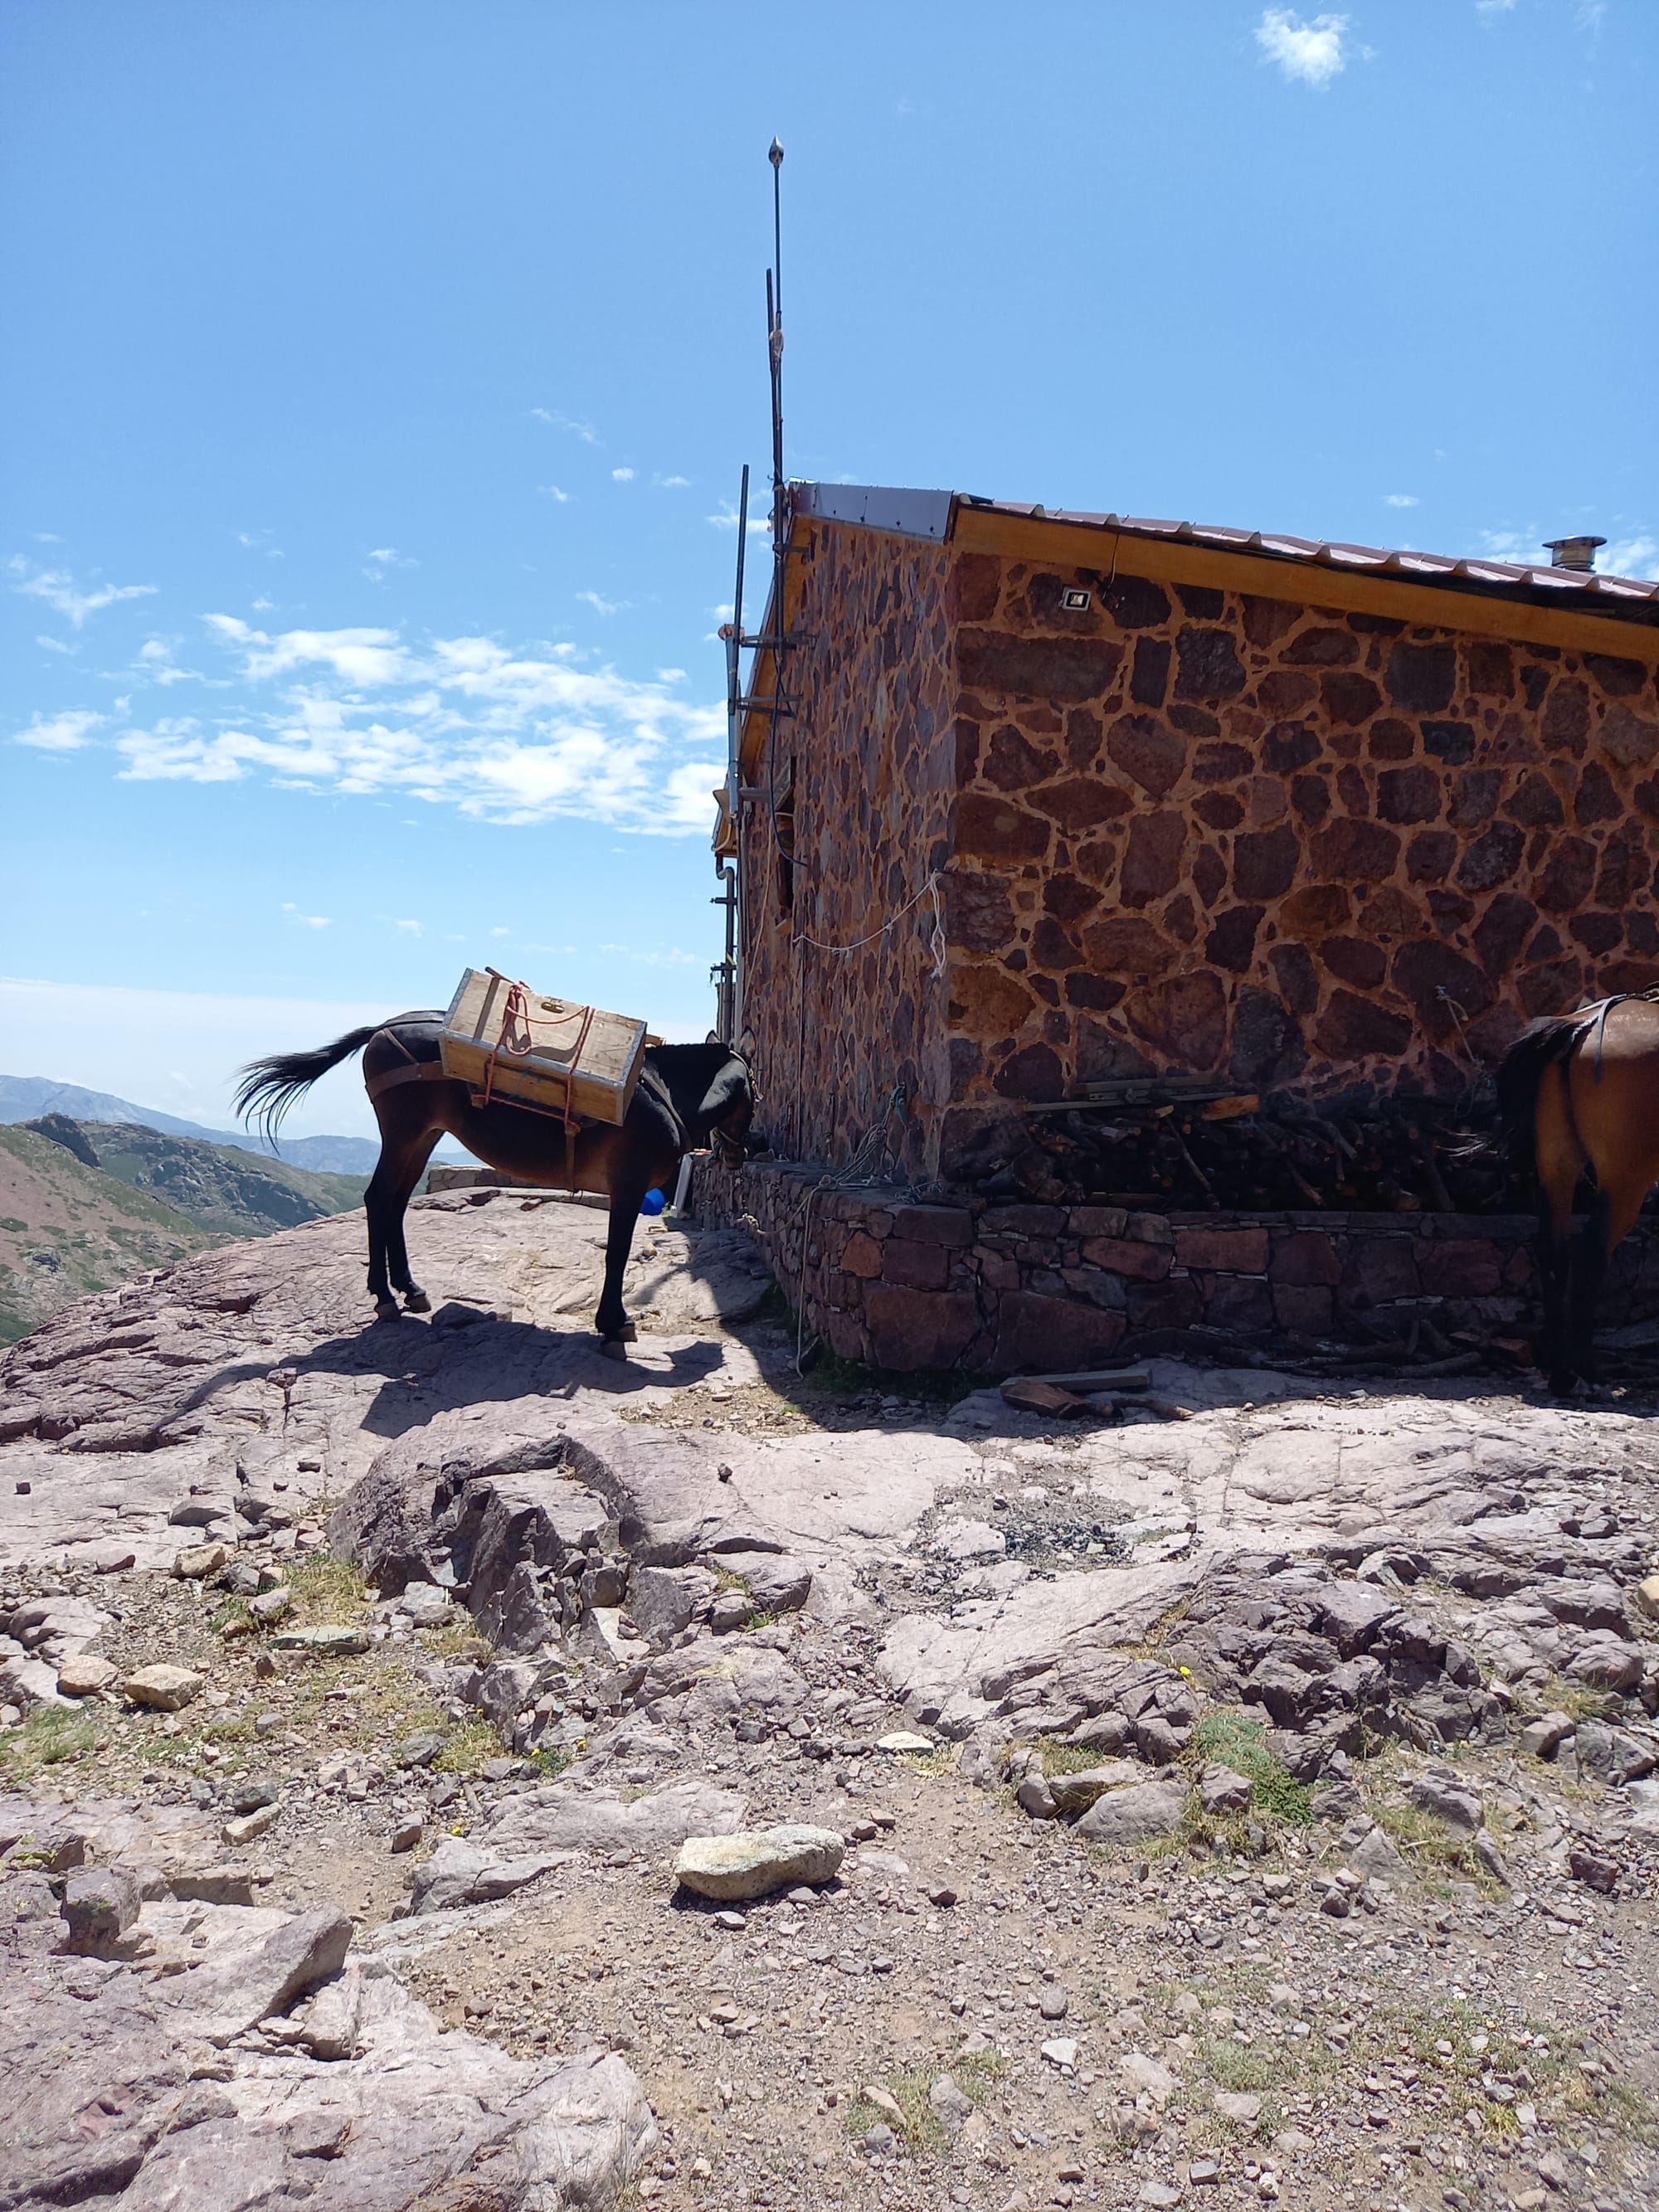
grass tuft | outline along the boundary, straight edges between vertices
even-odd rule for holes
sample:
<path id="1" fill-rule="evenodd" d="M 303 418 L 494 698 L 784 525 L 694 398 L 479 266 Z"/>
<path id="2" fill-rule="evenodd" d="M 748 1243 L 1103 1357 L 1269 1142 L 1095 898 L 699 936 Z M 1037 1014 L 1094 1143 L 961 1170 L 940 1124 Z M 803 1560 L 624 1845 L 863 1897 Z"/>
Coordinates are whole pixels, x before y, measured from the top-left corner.
<path id="1" fill-rule="evenodd" d="M 59 1707 L 37 1705 L 31 1710 L 21 1727 L 0 1738 L 0 1769 L 16 1779 L 26 1779 L 46 1767 L 88 1756 L 99 1748 L 100 1731 L 91 1715 Z"/>
<path id="2" fill-rule="evenodd" d="M 1255 1717 L 1235 1709 L 1218 1709 L 1201 1717 L 1194 1731 L 1191 1751 L 1194 1759 L 1224 1764 L 1251 1782 L 1251 1810 L 1279 1824 L 1304 1828 L 1312 1824 L 1311 1794 L 1308 1787 L 1296 1782 L 1267 1749 L 1262 1722 Z"/>

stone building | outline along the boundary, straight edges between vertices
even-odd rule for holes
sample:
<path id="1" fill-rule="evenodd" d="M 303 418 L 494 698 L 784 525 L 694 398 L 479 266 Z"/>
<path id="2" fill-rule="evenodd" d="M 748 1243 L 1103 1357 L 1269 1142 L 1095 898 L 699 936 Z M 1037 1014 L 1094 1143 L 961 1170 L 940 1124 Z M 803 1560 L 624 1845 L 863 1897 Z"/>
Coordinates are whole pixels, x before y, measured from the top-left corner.
<path id="1" fill-rule="evenodd" d="M 741 1024 L 752 1045 L 775 1150 L 838 1170 L 876 1130 L 891 1176 L 966 1202 L 1031 1113 L 1111 1079 L 1195 1077 L 1256 1094 L 1455 1090 L 1531 1016 L 1659 981 L 1659 586 L 1563 565 L 1524 567 L 1013 506 L 946 495 L 809 484 L 793 487 L 784 599 L 763 627 L 787 646 L 757 653 L 749 708 L 739 722 L 739 805 L 722 817 L 723 848 L 739 856 Z"/>

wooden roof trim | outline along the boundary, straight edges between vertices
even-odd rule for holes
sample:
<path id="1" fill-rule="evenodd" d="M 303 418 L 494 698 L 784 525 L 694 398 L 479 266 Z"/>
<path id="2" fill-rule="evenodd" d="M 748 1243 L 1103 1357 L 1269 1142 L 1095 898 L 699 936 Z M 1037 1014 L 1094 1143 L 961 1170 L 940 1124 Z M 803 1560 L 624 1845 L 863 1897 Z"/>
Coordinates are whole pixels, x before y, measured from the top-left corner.
<path id="1" fill-rule="evenodd" d="M 1200 584 L 1341 611 L 1377 614 L 1419 625 L 1659 663 L 1659 627 L 1463 590 L 1452 591 L 1413 582 L 1397 574 L 1363 574 L 1204 546 L 1188 540 L 1127 535 L 1111 528 L 1026 518 L 975 507 L 960 502 L 950 542 L 954 548 L 1101 570 L 1111 568 L 1155 580 Z"/>

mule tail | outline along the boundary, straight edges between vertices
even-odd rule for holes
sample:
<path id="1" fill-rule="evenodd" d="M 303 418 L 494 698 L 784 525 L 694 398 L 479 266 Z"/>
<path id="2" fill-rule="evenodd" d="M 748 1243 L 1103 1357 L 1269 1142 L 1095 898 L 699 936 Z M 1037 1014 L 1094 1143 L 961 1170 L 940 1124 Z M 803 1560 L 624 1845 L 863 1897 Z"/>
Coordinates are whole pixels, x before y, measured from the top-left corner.
<path id="1" fill-rule="evenodd" d="M 256 1120 L 268 1145 L 276 1152 L 281 1123 L 294 1103 L 320 1077 L 365 1047 L 383 1024 L 370 1024 L 344 1034 L 331 1043 L 312 1051 L 275 1054 L 255 1060 L 239 1070 L 240 1079 L 234 1098 L 235 1109 L 246 1126 L 251 1118 Z"/>
<path id="2" fill-rule="evenodd" d="M 1534 1126 L 1537 1094 L 1546 1069 L 1566 1059 L 1586 1027 L 1582 1013 L 1539 1018 L 1524 1028 L 1504 1055 L 1494 1076 L 1498 1127 L 1488 1149 L 1506 1159 L 1516 1173 L 1530 1176 L 1535 1172 Z"/>

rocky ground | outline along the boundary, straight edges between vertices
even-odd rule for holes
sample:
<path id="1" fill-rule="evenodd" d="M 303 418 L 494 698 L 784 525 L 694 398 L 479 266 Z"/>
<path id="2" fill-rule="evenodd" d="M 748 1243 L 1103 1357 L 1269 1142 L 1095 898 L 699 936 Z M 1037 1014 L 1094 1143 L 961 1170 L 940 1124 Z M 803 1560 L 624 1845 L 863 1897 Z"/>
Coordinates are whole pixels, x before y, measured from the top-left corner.
<path id="1" fill-rule="evenodd" d="M 1495 1380 L 1350 1389 L 1272 1374 L 1155 1367 L 1152 1410 L 1077 1422 L 793 1367 L 793 1343 L 741 1237 L 644 1228 L 628 1292 L 641 1334 L 626 1365 L 592 1346 L 603 1215 L 501 1191 L 424 1201 L 410 1231 L 432 1319 L 367 1327 L 358 1218 L 318 1223 L 70 1308 L 15 1350 L 0 1383 L 0 2208 L 445 2207 L 975 2205 L 1647 2206 L 1659 2191 L 1659 2033 L 1652 2010 L 1659 1831 L 1659 1583 L 1652 1583 L 1659 1447 L 1648 1401 L 1612 1395 L 1567 1409 Z M 684 1870 L 737 1861 L 756 1895 L 705 1896 L 674 1874 Z"/>

